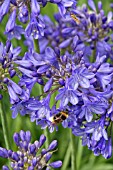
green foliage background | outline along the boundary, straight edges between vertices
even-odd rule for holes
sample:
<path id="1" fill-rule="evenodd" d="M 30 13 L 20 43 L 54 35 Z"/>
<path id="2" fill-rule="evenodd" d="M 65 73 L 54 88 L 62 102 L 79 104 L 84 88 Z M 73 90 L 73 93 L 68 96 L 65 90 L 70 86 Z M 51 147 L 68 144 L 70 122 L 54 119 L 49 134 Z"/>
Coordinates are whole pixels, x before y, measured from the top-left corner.
<path id="1" fill-rule="evenodd" d="M 60 124 L 59 126 L 59 130 L 56 132 L 55 130 L 52 134 L 47 131 L 46 132 L 42 130 L 41 130 L 39 126 L 36 126 L 35 122 L 31 124 L 29 117 L 27 116 L 21 117 L 23 116 L 18 115 L 16 119 L 13 120 L 10 108 L 11 107 L 9 103 L 9 96 L 6 94 L 4 94 L 3 103 L 4 101 L 5 109 L 5 113 L 7 117 L 8 129 L 10 140 L 11 145 L 11 149 L 16 151 L 18 149 L 17 148 L 13 141 L 13 134 L 14 132 L 18 132 L 22 129 L 26 131 L 26 130 L 30 130 L 32 135 L 32 142 L 35 140 L 39 139 L 39 136 L 43 133 L 49 134 L 48 135 L 49 144 L 53 139 L 58 139 L 58 151 L 53 154 L 52 160 L 58 160 L 58 159 L 63 161 L 63 167 L 59 169 L 64 170 L 70 170 L 71 168 L 71 156 L 70 147 L 71 149 L 70 140 L 70 130 L 68 129 L 64 129 Z M 95 157 L 92 152 L 87 149 L 87 147 L 82 147 L 81 142 L 81 140 L 77 137 L 76 136 L 75 141 L 76 156 L 77 162 L 78 170 L 113 170 L 113 155 L 109 160 L 105 160 L 102 156 Z M 42 10 L 42 14 L 46 14 L 50 16 L 50 18 L 54 21 L 53 13 L 57 11 L 57 6 L 55 5 L 49 4 Z M 6 16 L 4 20 L 0 25 L 0 42 L 1 40 L 4 44 L 6 40 L 6 39 L 3 35 L 4 30 L 6 22 L 8 17 Z M 21 46 L 23 51 L 22 54 L 23 55 L 26 48 L 27 47 L 23 46 L 22 41 L 25 39 L 22 36 L 22 40 L 17 41 L 16 39 L 12 40 L 15 47 L 17 46 Z M 110 10 L 109 3 L 113 1 L 111 0 L 102 0 L 103 4 L 103 7 L 106 13 Z M 1 147 L 5 147 L 4 139 L 2 130 L 1 119 L 0 122 L 0 145 Z M 33 96 L 39 95 L 41 93 L 40 86 L 36 85 L 32 93 Z M 8 161 L 4 159 L 0 158 L 0 169 L 3 169 L 1 168 L 3 164 L 8 164 Z M 79 0 L 77 4 L 82 5 L 83 3 L 87 3 L 87 0 Z M 54 95 L 51 102 L 51 106 L 53 101 L 54 103 Z M 95 0 L 96 5 L 98 2 L 98 0 Z"/>

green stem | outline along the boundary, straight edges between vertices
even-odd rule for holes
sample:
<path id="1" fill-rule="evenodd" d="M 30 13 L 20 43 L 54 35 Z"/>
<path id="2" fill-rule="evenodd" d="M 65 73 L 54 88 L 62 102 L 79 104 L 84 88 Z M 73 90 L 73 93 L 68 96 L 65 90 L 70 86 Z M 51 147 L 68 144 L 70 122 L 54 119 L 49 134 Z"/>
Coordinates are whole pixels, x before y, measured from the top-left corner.
<path id="1" fill-rule="evenodd" d="M 96 156 L 94 156 L 94 153 L 91 153 L 88 164 L 90 168 L 91 166 L 91 169 L 94 165 L 96 160 Z"/>
<path id="2" fill-rule="evenodd" d="M 49 144 L 49 135 L 47 127 L 45 130 L 44 128 L 44 134 L 46 137 L 45 147 L 48 148 Z"/>
<path id="3" fill-rule="evenodd" d="M 83 148 L 81 139 L 79 138 L 78 148 L 77 153 L 77 169 L 79 170 L 80 168 L 82 157 Z"/>
<path id="4" fill-rule="evenodd" d="M 71 154 L 71 143 L 69 143 L 65 156 L 63 161 L 63 165 L 61 169 L 62 170 L 66 170 L 68 166 Z"/>
<path id="5" fill-rule="evenodd" d="M 78 152 L 76 150 L 77 146 L 76 148 L 75 136 L 73 135 L 71 130 L 70 129 L 70 133 L 71 145 L 71 170 L 77 170 L 76 154 Z"/>
<path id="6" fill-rule="evenodd" d="M 39 47 L 39 43 L 37 39 L 34 39 L 34 44 L 35 52 L 39 53 L 40 52 Z"/>
<path id="7" fill-rule="evenodd" d="M 9 138 L 8 127 L 7 123 L 6 114 L 4 110 L 4 105 L 2 99 L 0 102 L 0 108 L 1 120 L 3 131 L 4 138 L 6 147 L 7 150 L 11 149 L 10 146 L 10 142 Z"/>
<path id="8" fill-rule="evenodd" d="M 92 63 L 95 62 L 96 58 L 96 40 L 94 43 L 94 48 L 91 60 Z"/>

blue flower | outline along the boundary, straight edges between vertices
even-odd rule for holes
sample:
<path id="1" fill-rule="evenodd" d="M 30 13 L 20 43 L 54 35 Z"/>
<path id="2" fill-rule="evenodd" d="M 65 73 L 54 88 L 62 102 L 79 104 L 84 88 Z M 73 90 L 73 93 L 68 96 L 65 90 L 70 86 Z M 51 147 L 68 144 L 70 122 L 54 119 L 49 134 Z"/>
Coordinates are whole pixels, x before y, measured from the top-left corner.
<path id="1" fill-rule="evenodd" d="M 18 83 L 16 83 L 11 79 L 15 76 L 19 77 L 20 81 L 21 80 L 23 68 L 25 70 L 29 69 L 32 65 L 32 63 L 28 61 L 23 60 L 18 56 L 21 50 L 20 46 L 14 49 L 13 48 L 10 41 L 8 41 L 7 40 L 5 48 L 4 46 L 1 42 L 0 47 L 1 58 L 0 65 L 0 72 L 2 73 L 0 79 L 0 83 L 3 92 L 6 91 L 9 93 L 10 99 L 11 104 L 14 104 L 20 102 L 20 100 L 21 100 L 25 101 L 29 99 L 30 95 L 31 89 L 32 88 L 36 81 L 36 79 L 29 82 L 33 85 L 30 85 L 27 87 L 28 84 L 23 82 L 23 84 L 22 85 L 21 81 Z M 17 75 L 17 68 L 21 67 L 20 72 L 19 71 Z M 21 70 L 22 68 L 22 72 Z"/>
<path id="2" fill-rule="evenodd" d="M 84 128 L 81 128 L 78 126 L 73 127 L 73 133 L 78 136 L 82 136 L 82 143 L 83 145 L 87 145 L 89 149 L 91 149 L 94 153 L 97 156 L 101 154 L 107 159 L 107 158 L 111 157 L 112 153 L 111 144 L 111 139 L 112 138 L 108 137 L 107 130 L 108 125 L 109 127 L 109 120 L 106 120 L 105 117 L 106 116 L 102 116 L 97 122 L 96 120 L 89 123 L 86 123 L 84 126 Z"/>
<path id="3" fill-rule="evenodd" d="M 105 147 L 101 152 L 101 153 L 104 157 L 105 158 L 107 159 L 111 157 L 112 155 L 112 145 L 111 136 L 108 140 L 108 142 L 106 142 Z"/>
<path id="4" fill-rule="evenodd" d="M 1 74 L 0 79 L 0 84 L 1 86 L 3 91 L 7 89 L 8 86 L 7 86 L 10 81 L 13 81 L 11 80 L 16 74 L 16 72 L 13 61 L 17 58 L 19 53 L 20 53 L 21 49 L 22 48 L 18 47 L 14 49 L 13 48 L 10 41 L 8 41 L 7 40 L 6 45 L 5 47 L 1 42 L 0 45 L 0 70 Z"/>
<path id="5" fill-rule="evenodd" d="M 31 0 L 31 10 L 34 15 L 38 16 L 40 13 L 40 6 L 38 2 L 36 1 L 38 0 Z"/>
<path id="6" fill-rule="evenodd" d="M 40 35 L 43 36 L 44 34 L 44 26 L 45 28 L 43 21 L 42 22 L 42 18 L 40 15 L 37 19 L 36 17 L 32 12 L 30 22 L 27 26 L 25 30 L 27 38 L 28 37 L 31 35 L 36 39 L 38 39 Z"/>
<path id="7" fill-rule="evenodd" d="M 90 86 L 90 79 L 91 79 L 96 75 L 94 73 L 90 72 L 85 68 L 84 67 L 82 68 L 78 68 L 74 70 L 71 77 L 70 78 L 69 83 L 70 87 L 74 89 L 75 91 L 78 87 L 79 86 L 83 88 L 89 88 Z"/>
<path id="8" fill-rule="evenodd" d="M 98 114 L 98 115 L 107 113 L 106 112 L 107 107 L 108 109 L 109 104 L 95 97 L 90 97 L 89 99 L 85 96 L 83 96 L 84 105 L 82 105 L 80 114 L 79 114 L 78 118 L 82 119 L 85 115 L 85 118 L 87 122 L 91 122 L 93 118 L 93 114 Z"/>
<path id="9" fill-rule="evenodd" d="M 72 53 L 71 47 L 75 52 L 75 46 L 76 42 L 75 41 L 75 37 L 78 36 L 80 40 L 76 43 L 79 43 L 84 54 L 85 53 L 86 53 L 87 46 L 89 47 L 88 50 L 87 55 L 88 57 L 94 54 L 93 51 L 96 47 L 96 52 L 94 58 L 99 52 L 100 56 L 102 55 L 107 55 L 107 57 L 111 57 L 112 59 L 112 46 L 111 44 L 112 36 L 111 32 L 110 34 L 108 33 L 112 31 L 113 27 L 112 14 L 111 10 L 106 17 L 105 13 L 104 15 L 104 11 L 102 8 L 102 3 L 98 1 L 98 8 L 97 10 L 93 0 L 88 0 L 88 4 L 92 10 L 90 11 L 87 6 L 77 7 L 74 10 L 74 6 L 72 1 L 50 1 L 57 3 L 60 10 L 60 15 L 59 13 L 55 15 L 55 18 L 57 22 L 57 24 L 47 24 L 51 22 L 46 18 L 48 17 L 44 17 L 45 23 L 45 27 L 44 34 L 45 32 L 45 37 L 41 39 L 44 43 L 43 45 L 47 46 L 50 42 L 53 47 L 60 46 L 60 48 L 64 48 L 68 47 Z M 66 5 L 68 8 L 69 2 L 71 5 L 71 10 L 66 13 L 66 15 L 65 19 L 59 16 L 64 15 Z M 75 16 L 79 22 L 79 25 L 74 18 L 74 14 Z M 73 13 L 73 17 L 71 17 L 72 15 Z"/>
<path id="10" fill-rule="evenodd" d="M 62 16 L 66 13 L 66 8 L 68 8 L 74 6 L 75 8 L 76 3 L 77 2 L 73 0 L 67 1 L 69 0 L 50 0 L 50 2 L 55 3 L 59 6 L 58 7 L 59 11 Z"/>
<path id="11" fill-rule="evenodd" d="M 27 22 L 29 18 L 29 14 L 28 9 L 26 5 L 22 5 L 21 7 L 20 5 L 18 16 L 19 21 L 23 23 L 27 23 Z"/>
<path id="12" fill-rule="evenodd" d="M 88 0 L 88 4 L 94 12 L 95 10 L 96 12 L 96 7 L 93 0 Z"/>
<path id="13" fill-rule="evenodd" d="M 21 38 L 21 34 L 24 34 L 25 32 L 22 26 L 21 25 L 17 25 L 15 24 L 14 28 L 10 31 L 5 31 L 5 35 L 6 34 L 8 39 L 10 40 L 14 38 L 18 39 L 19 41 Z"/>
<path id="14" fill-rule="evenodd" d="M 5 13 L 6 15 L 8 11 L 10 6 L 10 0 L 4 0 L 4 1 L 0 7 L 0 23 L 5 15 Z"/>
<path id="15" fill-rule="evenodd" d="M 50 79 L 46 84 L 44 87 L 44 92 L 45 92 L 49 91 L 52 86 L 53 82 L 53 79 L 51 77 Z"/>
<path id="16" fill-rule="evenodd" d="M 17 103 L 21 100 L 20 99 L 25 101 L 29 99 L 30 95 L 28 90 L 26 89 L 22 89 L 21 87 L 11 80 L 8 80 L 7 85 L 8 90 L 10 98 L 11 105 L 12 104 Z"/>
<path id="17" fill-rule="evenodd" d="M 69 104 L 70 103 L 74 105 L 76 105 L 78 102 L 79 101 L 77 95 L 75 90 L 74 92 L 74 90 L 69 88 L 68 83 L 68 79 L 64 88 L 59 89 L 59 94 L 56 96 L 56 100 L 60 100 L 60 104 L 62 108 L 63 107 Z"/>
<path id="18" fill-rule="evenodd" d="M 16 9 L 14 10 L 13 11 L 10 16 L 6 25 L 5 31 L 8 32 L 9 32 L 13 29 L 14 29 L 15 24 L 16 20 Z"/>

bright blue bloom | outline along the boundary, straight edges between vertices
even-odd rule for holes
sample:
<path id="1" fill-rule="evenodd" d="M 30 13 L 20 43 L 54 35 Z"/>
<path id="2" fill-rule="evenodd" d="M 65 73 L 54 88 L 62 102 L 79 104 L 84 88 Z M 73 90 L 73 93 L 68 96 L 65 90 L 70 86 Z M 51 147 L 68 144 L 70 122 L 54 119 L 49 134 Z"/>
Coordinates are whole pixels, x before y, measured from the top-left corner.
<path id="1" fill-rule="evenodd" d="M 38 16 L 40 13 L 40 6 L 38 2 L 36 1 L 38 0 L 31 0 L 31 11 L 34 15 Z"/>
<path id="2" fill-rule="evenodd" d="M 25 101 L 29 99 L 30 95 L 28 90 L 26 89 L 22 89 L 21 87 L 11 80 L 8 80 L 7 85 L 9 96 L 10 96 L 10 100 L 11 104 L 17 103 L 21 100 L 24 100 Z"/>
<path id="3" fill-rule="evenodd" d="M 10 39 L 14 38 L 21 39 L 21 34 L 22 34 L 25 32 L 19 28 L 21 27 L 15 24 L 16 17 L 17 18 L 18 18 L 20 22 L 25 23 L 29 22 L 28 23 L 26 29 L 26 35 L 29 37 L 32 33 L 32 36 L 36 39 L 38 39 L 40 35 L 43 36 L 44 36 L 44 31 L 45 25 L 43 19 L 44 18 L 40 16 L 40 6 L 44 6 L 47 4 L 48 0 L 42 1 L 44 0 L 39 1 L 35 0 L 24 1 L 20 0 L 21 1 L 11 0 L 6 0 L 3 2 L 1 2 L 0 11 L 0 22 L 2 21 L 4 16 L 9 12 L 10 14 L 10 16 L 6 25 L 5 33 L 8 37 Z M 58 1 L 50 0 L 51 3 L 57 4 L 61 15 L 63 16 L 66 12 L 66 10 L 70 8 L 76 4 L 76 1 L 72 0 L 69 2 L 66 0 Z M 28 9 L 30 5 L 31 9 L 31 11 L 30 13 Z M 9 10 L 10 9 L 12 10 Z"/>
<path id="4" fill-rule="evenodd" d="M 89 149 L 91 149 L 94 153 L 97 156 L 101 154 L 107 159 L 107 158 L 111 157 L 112 152 L 111 151 L 111 140 L 109 137 L 108 139 L 107 128 L 105 127 L 109 126 L 109 122 L 107 125 L 106 122 L 104 115 L 99 121 L 94 121 L 90 123 L 87 123 L 84 128 L 79 129 L 79 127 L 77 127 L 73 128 L 73 133 L 78 136 L 82 136 L 82 139 L 83 145 L 87 145 Z"/>
<path id="5" fill-rule="evenodd" d="M 78 87 L 79 86 L 83 88 L 89 88 L 90 86 L 90 79 L 92 79 L 95 75 L 95 74 L 91 72 L 90 71 L 83 67 L 82 69 L 81 67 L 76 69 L 76 66 L 75 69 L 74 69 L 71 77 L 70 78 L 69 83 L 70 87 L 74 89 L 75 91 Z"/>
<path id="6" fill-rule="evenodd" d="M 74 105 L 76 105 L 78 102 L 78 98 L 76 93 L 77 92 L 69 88 L 68 83 L 69 82 L 66 82 L 66 86 L 63 88 L 59 89 L 59 93 L 56 97 L 56 100 L 60 100 L 60 104 L 62 108 L 63 107 L 67 105 L 68 105 L 69 102 Z"/>
<path id="7" fill-rule="evenodd" d="M 105 158 L 109 158 L 111 155 L 111 135 L 108 129 L 111 130 L 111 126 L 113 119 L 113 65 L 107 61 L 112 61 L 113 57 L 112 43 L 113 37 L 111 34 L 113 27 L 112 12 L 109 12 L 107 16 L 104 13 L 101 2 L 98 2 L 97 9 L 93 0 L 88 0 L 88 4 L 91 9 L 90 10 L 85 6 L 75 8 L 76 4 L 76 0 L 44 0 L 18 1 L 14 0 L 8 1 L 5 0 L 0 7 L 1 19 L 9 12 L 10 14 L 5 30 L 8 39 L 10 40 L 14 38 L 21 39 L 21 33 L 26 37 L 25 44 L 28 48 L 22 57 L 18 56 L 20 52 L 20 48 L 13 49 L 10 41 L 7 42 L 5 47 L 1 42 L 0 47 L 0 90 L 7 90 L 9 94 L 12 107 L 12 118 L 16 118 L 19 112 L 23 116 L 27 114 L 30 116 L 32 122 L 36 120 L 36 124 L 41 126 L 42 129 L 48 127 L 51 133 L 54 129 L 58 129 L 58 124 L 62 123 L 63 127 L 71 128 L 74 135 L 80 136 L 82 137 L 83 145 L 87 145 L 94 153 L 96 155 L 102 154 Z M 54 15 L 56 23 L 53 23 L 48 16 L 41 16 L 40 11 L 40 7 L 44 6 L 49 2 L 57 5 L 60 12 Z M 30 97 L 33 88 L 37 83 L 42 85 L 42 95 L 35 97 Z M 67 116 L 57 122 L 53 121 L 55 116 L 58 114 L 60 115 L 62 111 L 67 112 Z M 37 53 L 38 50 L 34 48 L 34 39 L 39 39 L 40 53 Z M 20 26 L 16 24 L 16 18 L 23 23 L 27 23 L 25 30 Z M 61 166 L 61 162 L 49 164 L 52 168 Z M 13 153 L 12 159 L 18 161 L 19 157 L 17 153 Z M 17 84 L 11 79 L 15 76 L 19 77 L 19 82 Z M 36 146 L 29 147 L 30 153 L 35 153 Z M 51 98 L 54 94 L 55 99 L 52 108 L 50 106 Z M 52 156 L 43 149 L 42 154 L 47 153 L 47 161 Z M 6 149 L 1 151 L 4 157 L 8 157 Z M 30 168 L 32 169 L 36 164 L 35 158 Z M 28 9 L 27 2 L 31 8 L 31 13 Z M 25 136 L 22 131 L 21 137 Z M 10 6 L 12 10 L 10 12 L 9 10 Z M 0 93 L 0 99 L 3 97 Z M 48 150 L 54 146 L 51 145 Z"/>
<path id="8" fill-rule="evenodd" d="M 28 9 L 26 5 L 22 5 L 24 6 L 20 6 L 18 16 L 19 21 L 23 23 L 26 23 L 27 22 L 29 18 L 29 14 Z"/>
<path id="9" fill-rule="evenodd" d="M 28 37 L 31 35 L 36 39 L 40 38 L 39 37 L 39 35 L 44 36 L 44 26 L 45 28 L 43 21 L 42 22 L 42 17 L 40 16 L 38 16 L 38 20 L 33 13 L 32 13 L 30 17 L 31 17 L 30 23 L 28 24 L 25 30 L 27 38 Z"/>
<path id="10" fill-rule="evenodd" d="M 95 10 L 96 12 L 96 7 L 93 0 L 88 0 L 88 4 L 94 12 Z"/>
<path id="11" fill-rule="evenodd" d="M 5 13 L 6 15 L 8 11 L 10 6 L 10 0 L 4 0 L 3 4 L 0 6 L 0 23 L 5 15 Z"/>
<path id="12" fill-rule="evenodd" d="M 13 119 L 17 117 L 18 113 L 19 113 L 23 116 L 29 113 L 28 111 L 30 111 L 26 109 L 24 105 L 25 105 L 25 102 L 21 101 L 19 102 L 18 103 L 13 105 L 11 109 L 12 111 L 12 117 Z"/>
<path id="13" fill-rule="evenodd" d="M 98 8 L 97 10 L 93 0 L 89 0 L 88 3 L 92 11 L 89 10 L 86 5 L 84 5 L 75 9 L 74 9 L 72 5 L 71 12 L 66 13 L 66 18 L 61 18 L 59 13 L 55 15 L 55 19 L 57 22 L 57 24 L 51 23 L 50 25 L 50 21 L 46 18 L 48 17 L 44 17 L 45 23 L 45 28 L 44 33 L 45 31 L 45 37 L 40 38 L 40 45 L 42 41 L 44 46 L 40 46 L 42 52 L 45 44 L 45 48 L 50 42 L 53 47 L 59 46 L 61 48 L 65 48 L 67 47 L 71 49 L 71 47 L 75 53 L 75 38 L 78 34 L 79 40 L 79 42 L 78 42 L 81 46 L 81 50 L 86 53 L 86 46 L 89 46 L 89 50 L 87 56 L 91 56 L 90 53 L 94 54 L 93 53 L 92 50 L 96 48 L 95 58 L 98 53 L 101 55 L 107 55 L 107 57 L 111 57 L 112 59 L 112 44 L 111 46 L 112 34 L 111 34 L 113 27 L 112 14 L 111 10 L 106 17 L 105 13 L 104 15 L 104 11 L 102 8 L 102 3 L 98 1 Z M 72 16 L 71 18 L 71 14 L 75 15 L 78 19 L 79 23 L 76 22 Z"/>
<path id="14" fill-rule="evenodd" d="M 66 12 L 66 8 L 73 7 L 71 6 L 76 7 L 76 1 L 72 0 L 68 1 L 69 0 L 63 0 L 59 1 L 60 0 L 56 1 L 57 4 L 59 9 L 60 14 L 65 14 Z M 51 0 L 49 1 L 54 1 L 55 2 L 55 0 Z"/>
<path id="15" fill-rule="evenodd" d="M 85 102 L 83 106 L 82 105 L 82 110 L 80 114 L 79 113 L 79 118 L 82 119 L 85 115 L 85 118 L 87 122 L 91 122 L 93 118 L 93 115 L 94 113 L 99 115 L 100 114 L 104 114 L 106 110 L 107 106 L 106 103 L 103 103 L 98 101 L 94 102 L 89 102 L 91 101 L 87 102 L 89 101 Z"/>
<path id="16" fill-rule="evenodd" d="M 21 34 L 25 34 L 25 31 L 21 25 L 17 25 L 15 24 L 14 28 L 12 30 L 8 31 L 6 31 L 4 32 L 9 40 L 13 39 L 14 38 L 18 39 L 19 41 L 21 38 Z"/>
<path id="17" fill-rule="evenodd" d="M 52 86 L 53 82 L 53 79 L 51 77 L 50 79 L 46 84 L 44 87 L 44 92 L 45 92 L 49 91 Z"/>
<path id="18" fill-rule="evenodd" d="M 6 25 L 5 31 L 8 32 L 9 32 L 13 29 L 14 29 L 15 24 L 16 20 L 16 10 L 16 9 L 12 11 L 14 12 L 12 12 Z"/>
<path id="19" fill-rule="evenodd" d="M 26 67 L 28 68 L 32 66 L 32 63 L 28 62 L 29 61 L 22 62 L 20 57 L 18 56 L 21 50 L 20 46 L 14 49 L 13 48 L 10 41 L 8 41 L 7 40 L 5 48 L 4 46 L 1 42 L 0 47 L 0 59 L 1 57 L 0 66 L 0 70 L 1 74 L 0 79 L 0 85 L 3 92 L 6 91 L 8 91 L 10 98 L 10 102 L 13 104 L 17 102 L 17 104 L 20 100 L 24 100 L 25 101 L 29 99 L 30 94 L 30 90 L 27 89 L 25 84 L 24 88 L 23 85 L 19 84 L 17 84 L 12 80 L 11 79 L 15 76 L 21 78 L 21 72 L 18 72 L 18 74 L 17 73 L 17 65 L 21 65 L 21 69 L 22 67 Z M 19 74 L 20 73 L 20 76 Z"/>

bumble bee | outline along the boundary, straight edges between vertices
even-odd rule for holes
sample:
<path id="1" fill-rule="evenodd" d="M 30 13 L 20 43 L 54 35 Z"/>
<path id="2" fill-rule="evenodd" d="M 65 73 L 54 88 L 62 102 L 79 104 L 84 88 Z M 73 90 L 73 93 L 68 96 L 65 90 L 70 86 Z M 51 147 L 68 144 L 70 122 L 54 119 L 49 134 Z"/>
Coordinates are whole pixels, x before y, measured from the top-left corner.
<path id="1" fill-rule="evenodd" d="M 62 122 L 68 118 L 68 112 L 66 111 L 61 111 L 55 115 L 53 117 L 52 116 L 50 121 L 52 122 L 52 124 L 56 125 Z"/>
<path id="2" fill-rule="evenodd" d="M 75 14 L 70 14 L 71 18 L 78 24 L 80 24 L 80 20 L 77 18 Z"/>

